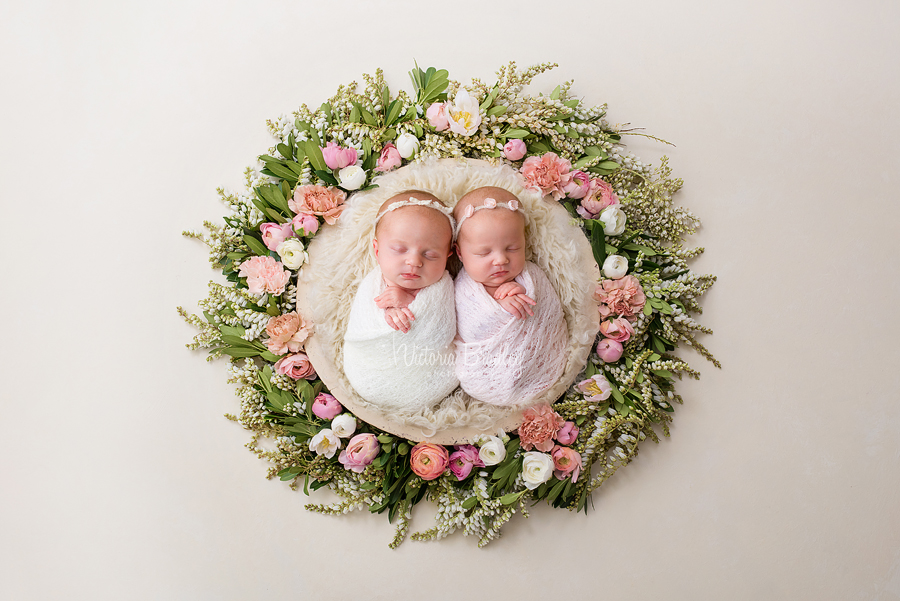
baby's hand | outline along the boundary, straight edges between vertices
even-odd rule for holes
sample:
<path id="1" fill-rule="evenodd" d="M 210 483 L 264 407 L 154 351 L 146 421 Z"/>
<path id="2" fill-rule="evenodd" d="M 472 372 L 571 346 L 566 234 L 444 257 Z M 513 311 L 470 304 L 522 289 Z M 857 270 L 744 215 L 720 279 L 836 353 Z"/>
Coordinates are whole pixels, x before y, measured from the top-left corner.
<path id="1" fill-rule="evenodd" d="M 410 303 L 414 300 L 415 295 L 397 286 L 390 286 L 381 294 L 373 299 L 377 307 L 382 309 L 397 308 L 403 308 L 408 307 Z"/>
<path id="2" fill-rule="evenodd" d="M 388 325 L 393 329 L 406 333 L 410 330 L 411 322 L 415 319 L 413 314 L 407 307 L 399 308 L 393 307 L 385 310 L 385 319 Z"/>
<path id="3" fill-rule="evenodd" d="M 519 294 L 524 295 L 526 291 L 522 285 L 514 281 L 509 281 L 498 286 L 493 295 L 494 299 L 498 301 L 507 297 Z"/>
<path id="4" fill-rule="evenodd" d="M 531 306 L 536 304 L 534 300 L 524 294 L 517 294 L 499 299 L 498 302 L 504 310 L 511 314 L 518 319 L 523 319 L 528 316 L 533 316 L 534 314 Z"/>

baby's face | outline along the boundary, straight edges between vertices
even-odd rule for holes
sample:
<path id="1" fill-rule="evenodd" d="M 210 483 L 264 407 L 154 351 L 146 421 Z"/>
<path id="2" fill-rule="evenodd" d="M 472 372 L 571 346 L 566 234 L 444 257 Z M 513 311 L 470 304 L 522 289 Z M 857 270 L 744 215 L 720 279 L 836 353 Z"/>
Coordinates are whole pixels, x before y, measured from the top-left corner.
<path id="1" fill-rule="evenodd" d="M 452 235 L 449 220 L 435 209 L 420 207 L 403 207 L 385 215 L 382 219 L 377 237 L 373 242 L 377 261 L 387 282 L 405 289 L 414 290 L 424 288 L 439 281 L 444 273 L 449 255 Z"/>
<path id="2" fill-rule="evenodd" d="M 466 271 L 473 280 L 490 287 L 495 287 L 515 279 L 524 269 L 526 248 L 523 215 L 502 207 L 477 211 L 463 223 L 457 242 L 459 257 Z"/>

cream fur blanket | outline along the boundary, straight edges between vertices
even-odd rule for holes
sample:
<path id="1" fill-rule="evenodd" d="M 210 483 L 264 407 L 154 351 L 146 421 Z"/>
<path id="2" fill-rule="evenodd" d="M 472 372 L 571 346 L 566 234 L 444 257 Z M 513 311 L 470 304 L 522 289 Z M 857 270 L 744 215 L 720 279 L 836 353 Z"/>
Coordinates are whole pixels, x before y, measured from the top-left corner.
<path id="1" fill-rule="evenodd" d="M 562 309 L 556 293 L 544 273 L 534 263 L 526 262 L 524 271 L 514 280 L 525 288 L 527 295 L 535 301 L 534 315 L 520 319 L 507 312 L 488 294 L 483 285 L 474 281 L 463 268 L 456 279 L 455 292 L 458 338 L 456 342 L 456 372 L 463 390 L 472 397 L 490 404 L 503 406 L 527 404 L 553 385 L 563 372 L 566 360 L 567 332 Z"/>
<path id="2" fill-rule="evenodd" d="M 415 413 L 431 407 L 451 393 L 459 384 L 454 371 L 454 340 L 456 329 L 453 280 L 446 271 L 438 282 L 420 290 L 409 306 L 415 317 L 407 334 L 393 329 L 385 322 L 385 311 L 377 307 L 373 299 L 385 290 L 381 269 L 377 267 L 361 281 L 352 305 L 344 341 L 343 371 L 355 391 L 366 400 L 385 412 Z"/>

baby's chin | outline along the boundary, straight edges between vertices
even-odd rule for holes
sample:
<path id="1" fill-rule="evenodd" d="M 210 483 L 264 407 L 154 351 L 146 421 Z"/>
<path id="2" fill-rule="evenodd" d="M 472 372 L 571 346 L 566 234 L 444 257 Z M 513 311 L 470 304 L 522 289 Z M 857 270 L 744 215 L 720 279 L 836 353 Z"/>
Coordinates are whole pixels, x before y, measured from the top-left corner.
<path id="1" fill-rule="evenodd" d="M 434 284 L 441 280 L 439 278 L 431 280 L 424 279 L 420 277 L 420 278 L 413 280 L 400 279 L 396 280 L 387 280 L 393 285 L 409 291 L 414 291 L 419 290 Z"/>

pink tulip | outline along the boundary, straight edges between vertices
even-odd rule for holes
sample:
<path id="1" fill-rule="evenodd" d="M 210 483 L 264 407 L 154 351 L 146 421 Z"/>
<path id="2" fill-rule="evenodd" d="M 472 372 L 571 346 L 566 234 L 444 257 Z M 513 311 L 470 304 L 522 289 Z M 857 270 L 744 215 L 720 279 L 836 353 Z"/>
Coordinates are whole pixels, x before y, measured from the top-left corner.
<path id="1" fill-rule="evenodd" d="M 341 169 L 351 165 L 355 165 L 358 159 L 357 151 L 352 148 L 342 148 L 333 142 L 328 142 L 325 147 L 321 149 L 325 163 L 331 169 Z"/>
<path id="2" fill-rule="evenodd" d="M 512 161 L 517 161 L 523 158 L 527 153 L 527 148 L 525 143 L 520 139 L 511 139 L 503 146 L 503 153 L 506 158 Z"/>
<path id="3" fill-rule="evenodd" d="M 601 360 L 607 363 L 613 363 L 619 360 L 623 353 L 623 345 L 618 341 L 607 338 L 603 338 L 597 343 L 596 351 Z"/>
<path id="4" fill-rule="evenodd" d="M 301 235 L 309 236 L 316 233 L 319 228 L 319 223 L 317 219 L 314 215 L 302 213 L 295 216 L 292 221 L 293 228 Z"/>
<path id="5" fill-rule="evenodd" d="M 449 122 L 444 107 L 444 103 L 432 103 L 426 111 L 426 116 L 431 126 L 435 128 L 438 131 L 443 131 L 449 128 Z"/>

